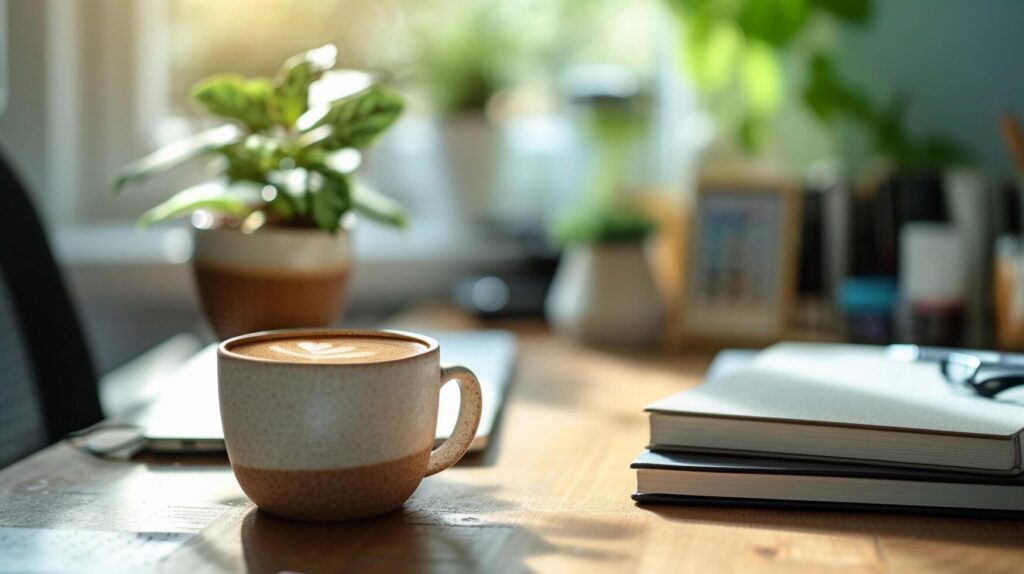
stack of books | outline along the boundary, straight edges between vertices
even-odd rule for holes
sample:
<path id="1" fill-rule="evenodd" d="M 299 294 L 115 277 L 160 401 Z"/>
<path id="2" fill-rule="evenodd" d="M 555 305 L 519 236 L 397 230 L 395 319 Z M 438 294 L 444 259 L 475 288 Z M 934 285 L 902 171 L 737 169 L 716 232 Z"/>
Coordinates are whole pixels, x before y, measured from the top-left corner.
<path id="1" fill-rule="evenodd" d="M 949 384 L 936 363 L 892 360 L 884 347 L 783 343 L 758 353 L 727 351 L 717 356 L 703 384 L 649 405 L 651 435 L 648 449 L 631 466 L 637 471 L 637 490 L 633 496 L 638 502 L 908 511 L 1020 517 L 1024 510 L 1024 480 L 1022 476 L 1024 404 L 986 398 Z"/>

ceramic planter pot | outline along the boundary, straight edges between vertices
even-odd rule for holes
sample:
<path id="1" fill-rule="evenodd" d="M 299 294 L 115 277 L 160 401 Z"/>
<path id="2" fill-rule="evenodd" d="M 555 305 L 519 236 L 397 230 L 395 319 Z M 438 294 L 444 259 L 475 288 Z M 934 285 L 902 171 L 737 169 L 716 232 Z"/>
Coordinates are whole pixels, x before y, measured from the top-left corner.
<path id="1" fill-rule="evenodd" d="M 264 228 L 247 235 L 233 228 L 194 229 L 193 271 L 203 310 L 218 337 L 224 339 L 251 332 L 273 329 L 326 326 L 338 317 L 343 308 L 351 269 L 350 236 L 343 228 L 334 237 L 316 229 Z"/>
<path id="2" fill-rule="evenodd" d="M 462 206 L 470 217 L 479 217 L 488 215 L 492 207 L 491 203 L 500 144 L 500 133 L 487 119 L 483 113 L 461 113 L 444 118 L 440 128 L 440 133 L 447 172 L 451 185 L 458 195 L 458 204 Z"/>
<path id="3" fill-rule="evenodd" d="M 641 241 L 586 245 L 571 247 L 563 254 L 545 303 L 548 322 L 557 333 L 587 344 L 636 348 L 655 344 L 661 334 L 663 322 L 663 306 L 648 260 L 646 243 Z"/>

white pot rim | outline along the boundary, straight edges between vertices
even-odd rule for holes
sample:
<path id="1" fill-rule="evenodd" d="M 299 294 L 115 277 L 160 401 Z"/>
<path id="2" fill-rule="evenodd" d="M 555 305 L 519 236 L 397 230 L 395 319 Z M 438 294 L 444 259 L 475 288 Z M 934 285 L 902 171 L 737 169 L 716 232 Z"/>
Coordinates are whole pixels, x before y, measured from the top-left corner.
<path id="1" fill-rule="evenodd" d="M 264 227 L 248 235 L 233 227 L 216 226 L 209 228 L 193 228 L 193 262 L 245 268 L 304 271 L 318 271 L 348 268 L 351 263 L 350 232 L 342 227 L 335 236 L 315 228 Z"/>

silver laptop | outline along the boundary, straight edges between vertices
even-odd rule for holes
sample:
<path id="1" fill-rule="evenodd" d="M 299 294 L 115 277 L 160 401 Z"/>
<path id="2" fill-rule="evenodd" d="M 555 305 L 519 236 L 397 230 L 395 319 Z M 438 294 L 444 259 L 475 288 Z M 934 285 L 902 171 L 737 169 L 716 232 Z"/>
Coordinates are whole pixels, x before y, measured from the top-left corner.
<path id="1" fill-rule="evenodd" d="M 184 364 L 165 386 L 166 390 L 143 415 L 139 421 L 146 438 L 146 448 L 153 451 L 172 452 L 215 452 L 224 450 L 217 391 L 216 344 L 212 344 L 197 353 Z M 428 332 L 440 343 L 442 364 L 458 364 L 466 366 L 476 374 L 482 386 L 483 408 L 479 428 L 469 451 L 477 451 L 486 447 L 503 404 L 512 376 L 517 354 L 517 341 L 514 333 L 498 330 Z M 455 427 L 460 402 L 457 384 L 442 386 L 436 435 L 438 443 L 447 438 Z"/>

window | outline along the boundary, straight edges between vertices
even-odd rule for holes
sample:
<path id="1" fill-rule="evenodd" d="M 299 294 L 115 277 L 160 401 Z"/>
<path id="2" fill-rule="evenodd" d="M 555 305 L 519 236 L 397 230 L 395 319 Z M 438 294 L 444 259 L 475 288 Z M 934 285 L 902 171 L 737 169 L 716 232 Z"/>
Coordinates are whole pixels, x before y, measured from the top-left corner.
<path id="1" fill-rule="evenodd" d="M 110 195 L 110 183 L 121 166 L 194 130 L 204 121 L 187 102 L 188 88 L 201 77 L 220 72 L 273 75 L 287 56 L 329 42 L 338 44 L 342 66 L 388 70 L 411 102 L 418 124 L 408 126 L 396 153 L 412 153 L 445 144 L 429 132 L 437 117 L 431 114 L 426 78 L 438 74 L 425 66 L 429 34 L 449 34 L 452 29 L 482 27 L 513 39 L 515 48 L 499 54 L 515 78 L 557 94 L 565 69 L 575 64 L 618 63 L 634 69 L 649 85 L 667 64 L 659 54 L 665 50 L 659 0 L 638 0 L 624 3 L 613 0 L 508 0 L 498 3 L 488 0 L 261 0 L 257 3 L 245 0 L 128 0 L 117 2 L 107 0 L 86 4 L 68 1 L 47 3 L 36 34 L 45 38 L 44 81 L 38 86 L 39 100 L 45 100 L 46 152 L 45 163 L 37 172 L 47 174 L 45 210 L 50 221 L 90 225 L 129 224 L 143 211 L 164 196 L 203 177 L 199 166 L 169 174 L 133 193 L 116 198 Z M 425 205 L 443 203 L 428 196 L 445 185 L 424 185 L 422 177 L 385 176 L 391 184 L 401 186 L 410 181 L 417 189 L 399 190 L 396 195 Z M 416 165 L 444 169 L 443 159 L 419 157 Z M 460 54 L 474 56 L 472 46 L 456 45 Z M 0 91 L 3 87 L 2 54 L 0 50 Z"/>

